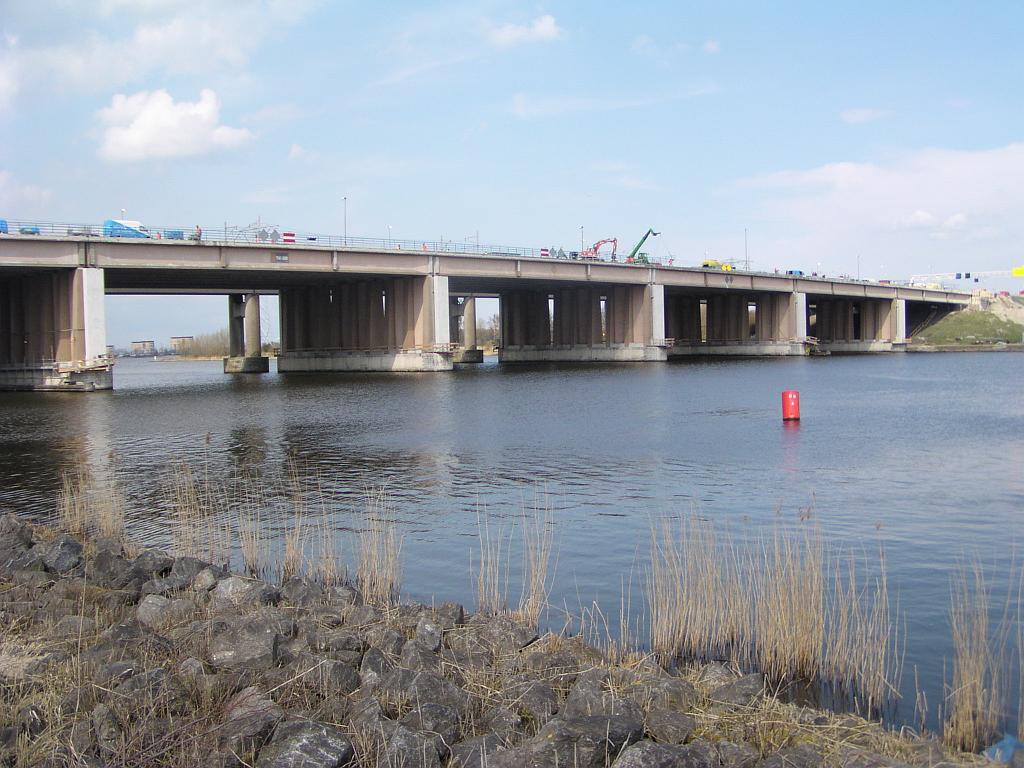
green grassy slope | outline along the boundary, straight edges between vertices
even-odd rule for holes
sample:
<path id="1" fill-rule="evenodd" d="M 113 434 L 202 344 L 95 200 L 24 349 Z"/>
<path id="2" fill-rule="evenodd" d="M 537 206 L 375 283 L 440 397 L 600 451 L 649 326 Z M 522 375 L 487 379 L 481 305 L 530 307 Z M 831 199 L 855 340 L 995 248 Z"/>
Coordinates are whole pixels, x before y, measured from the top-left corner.
<path id="1" fill-rule="evenodd" d="M 949 315 L 917 335 L 915 339 L 931 344 L 952 344 L 1000 341 L 1012 343 L 1020 343 L 1024 334 L 1024 325 L 1001 319 L 991 313 L 972 310 L 964 310 Z"/>

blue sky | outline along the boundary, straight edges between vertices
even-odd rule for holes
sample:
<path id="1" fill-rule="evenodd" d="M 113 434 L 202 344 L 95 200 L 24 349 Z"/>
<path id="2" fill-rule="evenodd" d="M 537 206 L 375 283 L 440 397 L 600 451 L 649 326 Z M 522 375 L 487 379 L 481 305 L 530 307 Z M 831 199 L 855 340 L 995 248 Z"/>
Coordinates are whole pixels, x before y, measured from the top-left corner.
<path id="1" fill-rule="evenodd" d="M 287 228 L 340 233 L 343 196 L 348 198 L 348 233 L 365 236 L 463 239 L 529 246 L 578 245 L 581 225 L 588 241 L 612 235 L 630 244 L 651 225 L 664 233 L 651 250 L 685 265 L 704 258 L 743 259 L 745 227 L 753 266 L 856 274 L 893 278 L 920 272 L 1002 269 L 1022 261 L 1024 146 L 1021 139 L 1024 68 L 1014 31 L 1024 28 L 1024 6 L 1010 3 L 457 3 L 369 3 L 101 0 L 94 2 L 2 0 L 0 15 L 0 218 L 98 221 L 127 209 L 129 217 L 155 225 L 244 225 L 258 218 Z M 200 332 L 224 325 L 223 299 L 108 299 L 110 340 Z"/>

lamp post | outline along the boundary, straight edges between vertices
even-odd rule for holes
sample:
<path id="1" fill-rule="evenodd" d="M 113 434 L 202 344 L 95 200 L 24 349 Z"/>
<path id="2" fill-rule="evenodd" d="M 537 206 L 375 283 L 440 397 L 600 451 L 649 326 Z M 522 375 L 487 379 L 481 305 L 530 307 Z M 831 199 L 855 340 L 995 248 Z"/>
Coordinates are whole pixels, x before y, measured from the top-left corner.
<path id="1" fill-rule="evenodd" d="M 343 232 L 344 244 L 347 245 L 347 196 L 343 196 Z"/>
<path id="2" fill-rule="evenodd" d="M 581 246 L 580 250 L 581 254 L 585 250 L 584 241 L 584 229 L 583 225 L 580 226 L 581 240 Z"/>
<path id="3" fill-rule="evenodd" d="M 392 227 L 389 223 L 389 225 L 387 225 L 388 233 L 388 245 L 389 249 L 391 247 L 392 239 Z"/>

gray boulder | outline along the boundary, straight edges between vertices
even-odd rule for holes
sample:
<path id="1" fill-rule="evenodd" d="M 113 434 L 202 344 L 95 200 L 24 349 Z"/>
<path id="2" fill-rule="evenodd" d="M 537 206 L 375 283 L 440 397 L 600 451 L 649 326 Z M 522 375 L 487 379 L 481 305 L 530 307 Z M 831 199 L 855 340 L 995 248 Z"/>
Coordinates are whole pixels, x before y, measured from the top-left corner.
<path id="1" fill-rule="evenodd" d="M 224 718 L 218 730 L 218 737 L 221 748 L 240 754 L 250 754 L 260 749 L 267 740 L 277 725 L 284 717 L 284 710 L 256 687 L 248 687 L 236 694 L 227 705 Z"/>
<path id="2" fill-rule="evenodd" d="M 465 710 L 469 702 L 468 694 L 440 675 L 429 671 L 417 671 L 399 668 L 389 673 L 382 679 L 378 690 L 392 696 L 396 699 L 403 699 L 415 705 L 427 702 L 433 702 L 443 704 L 460 713 Z"/>
<path id="3" fill-rule="evenodd" d="M 740 706 L 747 706 L 764 694 L 765 678 L 761 673 L 752 673 L 743 676 L 730 683 L 717 687 L 710 693 L 709 698 L 714 702 Z"/>
<path id="4" fill-rule="evenodd" d="M 157 629 L 181 623 L 191 618 L 197 610 L 196 604 L 188 598 L 171 599 L 155 594 L 148 594 L 138 605 L 136 609 L 136 619 L 142 625 L 153 629 Z"/>
<path id="5" fill-rule="evenodd" d="M 640 721 L 626 717 L 593 716 L 564 720 L 557 718 L 548 722 L 534 738 L 515 748 L 498 752 L 489 758 L 489 768 L 548 768 L 552 766 L 572 766 L 576 768 L 602 768 L 611 762 L 628 746 L 642 738 L 643 729 Z"/>
<path id="6" fill-rule="evenodd" d="M 214 609 L 222 611 L 241 611 L 250 610 L 269 605 L 274 605 L 280 600 L 280 594 L 278 590 L 267 583 L 257 580 L 246 579 L 239 576 L 230 576 L 218 582 L 211 592 Z"/>
<path id="7" fill-rule="evenodd" d="M 490 764 L 490 757 L 502 747 L 502 740 L 494 734 L 486 734 L 462 741 L 452 746 L 448 764 L 448 768 L 487 768 Z"/>
<path id="8" fill-rule="evenodd" d="M 44 547 L 41 552 L 42 559 L 48 569 L 55 572 L 63 574 L 69 572 L 82 562 L 82 544 L 72 536 L 65 534 L 58 537 Z"/>
<path id="9" fill-rule="evenodd" d="M 553 688 L 544 681 L 528 679 L 516 679 L 506 686 L 503 692 L 506 705 L 513 711 L 525 717 L 537 727 L 541 726 L 559 711 L 558 697 Z"/>
<path id="10" fill-rule="evenodd" d="M 280 723 L 275 730 L 271 743 L 261 749 L 255 768 L 341 768 L 350 764 L 354 757 L 353 745 L 344 732 L 332 726 L 312 721 L 291 720 Z"/>
<path id="11" fill-rule="evenodd" d="M 720 741 L 715 743 L 720 765 L 726 768 L 754 768 L 760 759 L 760 753 L 754 748 L 748 744 L 725 741 Z"/>
<path id="12" fill-rule="evenodd" d="M 304 684 L 326 697 L 348 694 L 358 689 L 361 683 L 360 675 L 353 666 L 330 658 L 304 652 L 299 658 L 296 664 L 303 675 L 302 680 Z"/>
<path id="13" fill-rule="evenodd" d="M 421 616 L 416 627 L 414 639 L 417 644 L 425 650 L 431 653 L 436 653 L 440 650 L 442 641 L 442 630 L 434 621 L 430 620 L 425 616 Z"/>
<path id="14" fill-rule="evenodd" d="M 362 687 L 372 690 L 378 686 L 382 678 L 394 669 L 392 662 L 378 648 L 370 648 L 363 655 L 359 671 Z"/>
<path id="15" fill-rule="evenodd" d="M 438 753 L 442 758 L 447 757 L 452 746 L 460 737 L 459 715 L 455 710 L 445 705 L 432 702 L 425 702 L 415 707 L 399 720 L 400 724 L 419 732 L 432 739 Z"/>
<path id="16" fill-rule="evenodd" d="M 226 623 L 221 630 L 215 633 L 209 642 L 209 661 L 215 667 L 234 670 L 267 670 L 277 665 L 281 660 L 285 644 L 295 633 L 295 624 L 290 618 L 274 610 L 265 610 Z"/>
<path id="17" fill-rule="evenodd" d="M 431 738 L 401 725 L 395 724 L 386 735 L 386 741 L 383 751 L 383 760 L 378 763 L 385 766 L 401 766 L 405 768 L 441 768 L 442 764 L 434 742 Z"/>
<path id="18" fill-rule="evenodd" d="M 654 707 L 648 713 L 646 720 L 646 730 L 659 744 L 682 744 L 688 742 L 695 731 L 697 724 L 695 718 L 677 710 L 660 707 Z"/>
<path id="19" fill-rule="evenodd" d="M 122 741 L 122 729 L 119 721 L 111 708 L 102 703 L 95 706 L 91 714 L 91 720 L 97 744 L 101 754 L 110 755 L 117 751 Z"/>
<path id="20" fill-rule="evenodd" d="M 410 639 L 404 645 L 400 656 L 399 665 L 407 669 L 420 670 L 439 670 L 441 658 L 435 653 L 428 650 L 415 639 Z"/>
<path id="21" fill-rule="evenodd" d="M 712 746 L 705 742 L 684 746 L 667 746 L 644 740 L 629 747 L 613 762 L 613 768 L 719 768 L 718 757 Z"/>
<path id="22" fill-rule="evenodd" d="M 163 576 L 169 573 L 174 563 L 174 558 L 162 550 L 150 548 L 143 551 L 132 561 L 132 569 L 137 576 L 147 579 Z"/>
<path id="23" fill-rule="evenodd" d="M 291 577 L 282 584 L 281 591 L 281 599 L 289 605 L 305 607 L 325 602 L 326 597 L 324 589 L 319 584 L 300 577 Z"/>
<path id="24" fill-rule="evenodd" d="M 819 749 L 809 744 L 802 744 L 785 748 L 767 757 L 758 764 L 758 768 L 820 768 L 824 763 Z"/>

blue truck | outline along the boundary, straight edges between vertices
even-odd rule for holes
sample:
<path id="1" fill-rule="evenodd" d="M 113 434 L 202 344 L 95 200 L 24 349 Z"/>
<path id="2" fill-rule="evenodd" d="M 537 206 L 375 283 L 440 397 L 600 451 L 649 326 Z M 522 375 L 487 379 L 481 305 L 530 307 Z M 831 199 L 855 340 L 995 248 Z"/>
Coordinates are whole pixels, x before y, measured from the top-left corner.
<path id="1" fill-rule="evenodd" d="M 151 236 L 147 228 L 137 221 L 123 220 L 111 220 L 104 220 L 103 229 L 103 237 L 110 237 L 141 238 L 150 238 Z"/>

